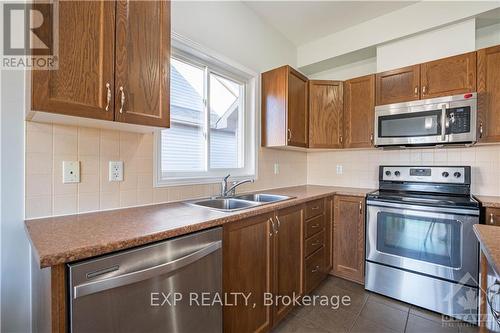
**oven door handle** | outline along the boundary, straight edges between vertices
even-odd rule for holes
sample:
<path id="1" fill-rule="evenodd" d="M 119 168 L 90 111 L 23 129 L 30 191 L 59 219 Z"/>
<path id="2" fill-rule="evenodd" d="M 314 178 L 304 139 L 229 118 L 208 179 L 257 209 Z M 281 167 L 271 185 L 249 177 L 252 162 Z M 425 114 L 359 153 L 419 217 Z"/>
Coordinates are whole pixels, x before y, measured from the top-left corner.
<path id="1" fill-rule="evenodd" d="M 463 215 L 472 216 L 479 216 L 479 210 L 477 209 L 452 208 L 431 206 L 427 206 L 414 204 L 404 203 L 405 204 L 391 202 L 368 200 L 367 202 L 367 206 L 382 207 L 396 208 L 427 212 L 443 213 L 447 213 Z"/>
<path id="2" fill-rule="evenodd" d="M 447 119 L 446 114 L 446 110 L 448 106 L 448 105 L 444 103 L 444 104 L 441 105 L 441 141 L 443 142 L 447 141 L 446 136 L 446 130 L 448 126 L 446 126 Z"/>

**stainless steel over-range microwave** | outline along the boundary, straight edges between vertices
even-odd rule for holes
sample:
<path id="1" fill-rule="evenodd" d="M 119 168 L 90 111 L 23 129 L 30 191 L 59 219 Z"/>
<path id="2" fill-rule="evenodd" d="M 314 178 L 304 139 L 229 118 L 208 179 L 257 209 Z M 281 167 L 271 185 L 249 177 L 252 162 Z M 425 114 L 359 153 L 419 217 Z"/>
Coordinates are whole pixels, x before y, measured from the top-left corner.
<path id="1" fill-rule="evenodd" d="M 477 102 L 477 93 L 464 94 L 395 104 L 382 105 L 375 108 L 374 145 L 379 147 L 390 146 L 427 146 L 453 144 L 472 144 L 476 142 Z"/>

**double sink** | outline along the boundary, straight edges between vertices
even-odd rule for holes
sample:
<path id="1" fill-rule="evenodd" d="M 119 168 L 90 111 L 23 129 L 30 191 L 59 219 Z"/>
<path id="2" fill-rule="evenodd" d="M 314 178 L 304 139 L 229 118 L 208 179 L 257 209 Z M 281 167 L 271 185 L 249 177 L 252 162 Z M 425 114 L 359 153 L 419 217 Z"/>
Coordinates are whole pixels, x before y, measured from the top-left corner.
<path id="1" fill-rule="evenodd" d="M 267 204 L 288 200 L 294 198 L 294 197 L 282 195 L 261 193 L 257 194 L 247 194 L 239 195 L 232 197 L 219 198 L 205 199 L 188 203 L 193 205 L 226 212 L 230 212 L 244 209 L 251 208 L 262 205 Z"/>

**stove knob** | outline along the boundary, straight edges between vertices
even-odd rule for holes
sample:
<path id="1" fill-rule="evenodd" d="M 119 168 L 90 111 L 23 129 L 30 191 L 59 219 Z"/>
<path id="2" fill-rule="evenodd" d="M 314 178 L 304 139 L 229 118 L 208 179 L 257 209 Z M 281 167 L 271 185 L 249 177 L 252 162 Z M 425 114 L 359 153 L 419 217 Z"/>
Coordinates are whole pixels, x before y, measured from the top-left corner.
<path id="1" fill-rule="evenodd" d="M 445 179 L 446 178 L 449 176 L 449 173 L 445 171 L 445 172 L 442 173 L 442 175 Z"/>
<path id="2" fill-rule="evenodd" d="M 459 172 L 455 172 L 454 175 L 456 178 L 460 178 L 461 177 L 461 173 Z"/>
<path id="3" fill-rule="evenodd" d="M 389 170 L 385 172 L 386 177 L 387 176 L 391 176 L 391 170 L 390 172 Z"/>
<path id="4" fill-rule="evenodd" d="M 399 171 L 395 171 L 395 176 L 399 177 L 400 176 L 400 172 Z"/>

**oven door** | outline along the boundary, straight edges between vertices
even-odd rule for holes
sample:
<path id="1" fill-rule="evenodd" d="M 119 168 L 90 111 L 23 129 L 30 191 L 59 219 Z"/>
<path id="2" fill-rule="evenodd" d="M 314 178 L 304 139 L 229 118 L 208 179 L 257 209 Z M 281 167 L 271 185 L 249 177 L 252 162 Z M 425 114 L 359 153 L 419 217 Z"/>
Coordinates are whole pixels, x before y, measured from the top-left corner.
<path id="1" fill-rule="evenodd" d="M 476 281 L 478 273 L 478 242 L 473 233 L 473 224 L 478 223 L 478 211 L 474 210 L 442 208 L 373 201 L 369 201 L 367 207 L 367 221 L 366 260 L 374 262 L 458 282 L 469 272 Z M 475 280 L 472 284 L 476 284 Z"/>

